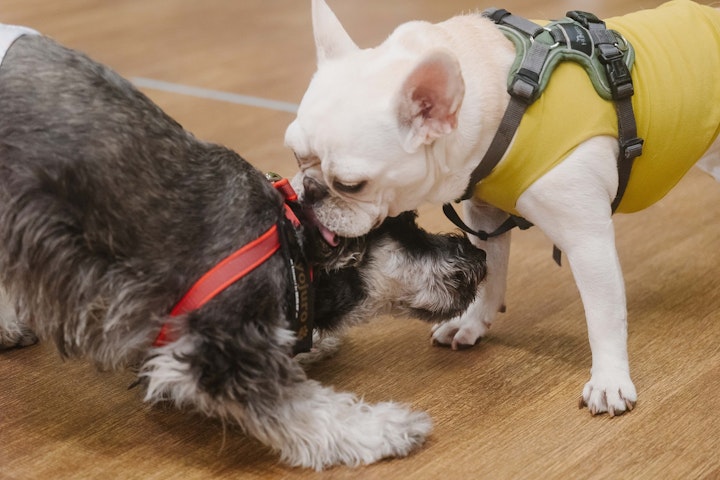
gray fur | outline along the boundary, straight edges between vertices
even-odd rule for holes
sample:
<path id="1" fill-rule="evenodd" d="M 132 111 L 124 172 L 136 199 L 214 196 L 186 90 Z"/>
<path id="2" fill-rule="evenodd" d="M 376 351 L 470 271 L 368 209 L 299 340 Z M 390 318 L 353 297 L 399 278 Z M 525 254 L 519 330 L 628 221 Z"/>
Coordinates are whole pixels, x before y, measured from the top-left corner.
<path id="1" fill-rule="evenodd" d="M 198 310 L 171 320 L 176 341 L 156 349 L 151 344 L 172 307 L 195 280 L 225 257 L 283 219 L 283 200 L 259 171 L 227 148 L 197 140 L 129 83 L 109 69 L 42 36 L 24 36 L 10 48 L 0 69 L 0 278 L 12 307 L 0 312 L 0 346 L 26 346 L 39 338 L 53 340 L 62 356 L 81 356 L 104 368 L 138 367 L 149 401 L 168 400 L 238 424 L 279 453 L 289 464 L 321 468 L 340 463 L 368 463 L 387 456 L 404 455 L 421 443 L 431 428 L 427 415 L 396 404 L 369 405 L 310 380 L 290 353 L 295 337 L 288 329 L 289 279 L 286 260 L 278 253 Z M 483 254 L 462 237 L 429 235 L 417 227 L 411 214 L 390 221 L 365 238 L 346 240 L 338 250 L 325 246 L 311 227 L 302 229 L 306 254 L 316 262 L 318 327 L 332 331 L 386 312 L 408 314 L 436 320 L 452 317 L 466 309 L 484 275 Z M 422 282 L 423 271 L 433 278 Z"/>

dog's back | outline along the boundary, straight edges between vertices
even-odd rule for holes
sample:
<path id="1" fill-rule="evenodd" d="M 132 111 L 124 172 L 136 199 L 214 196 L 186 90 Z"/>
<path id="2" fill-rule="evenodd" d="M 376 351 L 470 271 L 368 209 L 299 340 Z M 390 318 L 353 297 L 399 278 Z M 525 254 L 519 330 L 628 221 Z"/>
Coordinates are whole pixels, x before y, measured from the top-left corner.
<path id="1" fill-rule="evenodd" d="M 281 201 L 259 172 L 227 148 L 198 141 L 127 81 L 109 69 L 43 36 L 22 36 L 10 47 L 0 69 L 0 233 L 4 248 L 0 250 L 0 270 L 13 298 L 27 308 L 26 315 L 47 315 L 38 334 L 54 334 L 62 352 L 84 351 L 92 340 L 84 337 L 92 325 L 112 321 L 113 313 L 124 322 L 147 323 L 152 312 L 167 311 L 187 284 L 232 250 L 258 236 L 279 218 Z M 49 305 L 45 298 L 67 298 L 62 305 Z M 55 328 L 63 321 L 66 328 Z"/>

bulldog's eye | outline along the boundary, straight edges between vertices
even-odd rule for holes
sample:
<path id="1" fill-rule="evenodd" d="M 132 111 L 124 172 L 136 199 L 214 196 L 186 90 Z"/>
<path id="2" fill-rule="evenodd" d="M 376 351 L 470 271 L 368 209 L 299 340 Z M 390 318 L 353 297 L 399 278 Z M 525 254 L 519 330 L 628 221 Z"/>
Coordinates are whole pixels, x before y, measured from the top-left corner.
<path id="1" fill-rule="evenodd" d="M 349 184 L 342 183 L 334 179 L 333 184 L 333 188 L 339 192 L 349 194 L 353 194 L 358 193 L 367 186 L 367 181 L 362 181 L 357 183 Z"/>

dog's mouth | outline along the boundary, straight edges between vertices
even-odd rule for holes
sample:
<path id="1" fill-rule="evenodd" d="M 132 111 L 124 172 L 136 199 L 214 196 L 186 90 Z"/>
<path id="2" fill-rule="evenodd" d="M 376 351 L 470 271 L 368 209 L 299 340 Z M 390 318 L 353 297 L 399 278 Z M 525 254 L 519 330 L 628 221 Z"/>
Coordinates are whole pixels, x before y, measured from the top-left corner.
<path id="1" fill-rule="evenodd" d="M 340 242 L 338 235 L 334 232 L 330 230 L 321 223 L 317 218 L 312 208 L 306 205 L 303 209 L 309 221 L 318 231 L 323 239 L 329 246 L 333 247 L 337 247 Z"/>

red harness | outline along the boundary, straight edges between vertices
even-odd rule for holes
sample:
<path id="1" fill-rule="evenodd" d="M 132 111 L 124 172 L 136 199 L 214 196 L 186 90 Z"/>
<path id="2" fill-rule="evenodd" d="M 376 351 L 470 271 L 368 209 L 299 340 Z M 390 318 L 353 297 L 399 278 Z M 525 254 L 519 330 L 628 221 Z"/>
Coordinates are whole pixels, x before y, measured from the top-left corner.
<path id="1" fill-rule="evenodd" d="M 195 283 L 172 309 L 169 316 L 174 317 L 193 311 L 201 307 L 229 286 L 252 271 L 277 252 L 282 246 L 278 225 L 274 224 L 268 230 L 255 240 L 245 245 L 227 257 L 206 273 Z M 286 178 L 277 180 L 269 174 L 268 178 L 274 180 L 273 185 L 285 198 L 285 215 L 295 228 L 300 227 L 300 221 L 287 203 L 297 201 L 297 195 Z M 164 323 L 158 335 L 153 343 L 153 347 L 160 347 L 172 342 L 169 323 Z"/>

